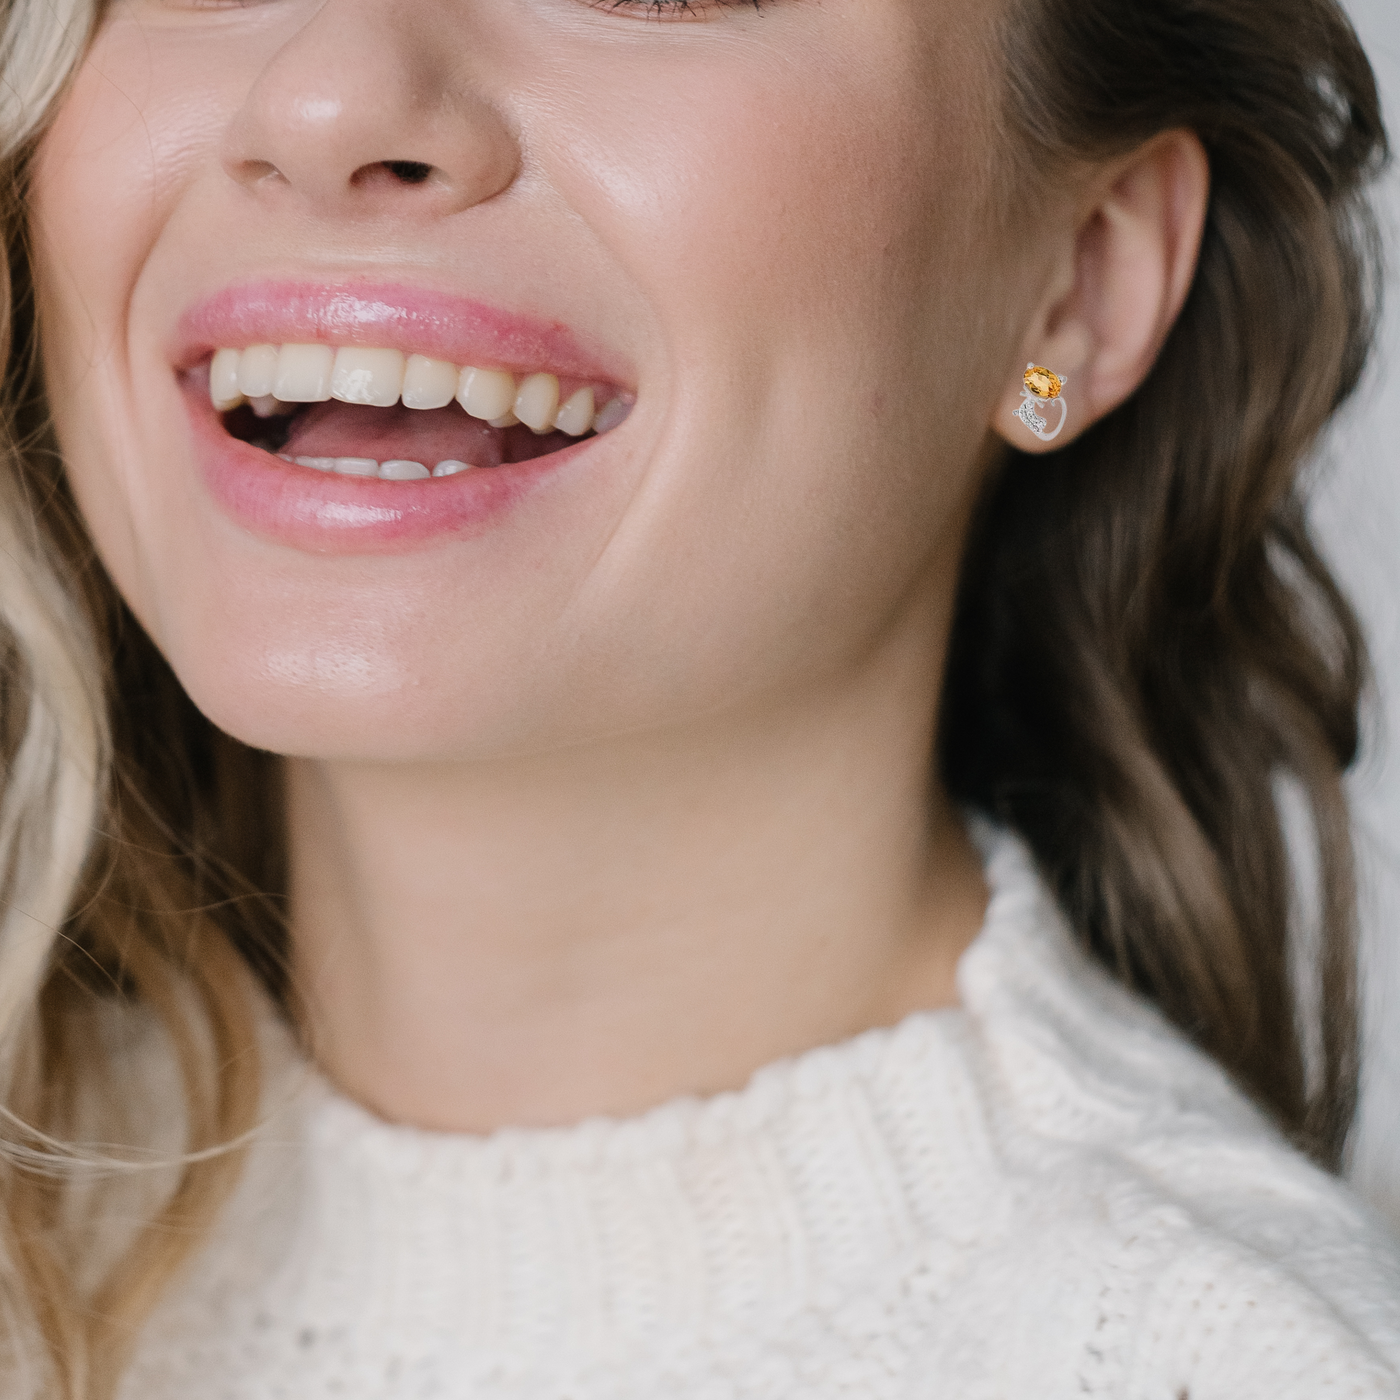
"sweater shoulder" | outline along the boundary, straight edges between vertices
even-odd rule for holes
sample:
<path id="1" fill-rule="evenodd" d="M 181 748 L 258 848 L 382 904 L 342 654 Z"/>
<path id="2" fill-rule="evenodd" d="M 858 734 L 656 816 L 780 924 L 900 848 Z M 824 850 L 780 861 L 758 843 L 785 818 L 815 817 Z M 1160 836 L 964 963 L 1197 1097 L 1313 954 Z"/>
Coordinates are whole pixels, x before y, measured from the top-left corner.
<path id="1" fill-rule="evenodd" d="M 1175 1365 L 1180 1375 L 1169 1400 L 1233 1396 L 1400 1396 L 1400 1257 L 1390 1230 L 1339 1181 L 1295 1151 L 1215 1063 L 1141 998 L 1119 985 L 1078 946 L 1024 847 L 1012 837 L 983 835 L 994 896 L 987 928 L 960 968 L 960 987 L 969 1020 L 969 1057 L 987 1109 L 989 1134 L 1034 1235 L 1043 1219 L 1054 1236 L 1077 1228 L 1100 1237 L 1108 1255 L 1093 1266 L 1106 1278 L 1104 1327 L 1127 1370 L 1160 1380 Z"/>

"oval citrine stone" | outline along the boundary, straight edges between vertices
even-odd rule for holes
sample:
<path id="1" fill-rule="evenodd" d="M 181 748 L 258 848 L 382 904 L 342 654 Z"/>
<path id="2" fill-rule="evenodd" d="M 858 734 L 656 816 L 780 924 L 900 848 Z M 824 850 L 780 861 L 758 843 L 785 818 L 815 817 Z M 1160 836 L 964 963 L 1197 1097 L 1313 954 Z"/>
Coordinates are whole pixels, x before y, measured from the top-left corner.
<path id="1" fill-rule="evenodd" d="M 1061 378 L 1045 367 L 1035 366 L 1027 369 L 1024 376 L 1026 387 L 1040 399 L 1054 399 L 1060 396 L 1063 386 Z"/>

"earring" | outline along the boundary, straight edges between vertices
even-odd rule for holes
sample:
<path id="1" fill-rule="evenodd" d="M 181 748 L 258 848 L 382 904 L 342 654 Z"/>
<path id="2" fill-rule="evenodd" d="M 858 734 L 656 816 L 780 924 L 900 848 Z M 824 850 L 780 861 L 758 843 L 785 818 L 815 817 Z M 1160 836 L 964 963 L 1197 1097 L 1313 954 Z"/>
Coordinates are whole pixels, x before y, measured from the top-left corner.
<path id="1" fill-rule="evenodd" d="M 1024 375 L 1024 385 L 1021 404 L 1015 414 L 1031 432 L 1042 441 L 1050 442 L 1057 438 L 1065 426 L 1068 410 L 1062 393 L 1068 381 L 1042 366 L 1029 364 Z M 1037 411 L 1038 407 L 1058 400 L 1061 415 L 1056 426 L 1050 431 L 1048 420 Z"/>

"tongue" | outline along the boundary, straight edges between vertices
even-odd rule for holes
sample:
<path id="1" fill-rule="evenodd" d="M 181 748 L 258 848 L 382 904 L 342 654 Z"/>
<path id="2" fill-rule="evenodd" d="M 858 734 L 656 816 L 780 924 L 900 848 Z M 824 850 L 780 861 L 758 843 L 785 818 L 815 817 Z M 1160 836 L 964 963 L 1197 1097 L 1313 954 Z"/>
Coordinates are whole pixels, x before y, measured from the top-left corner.
<path id="1" fill-rule="evenodd" d="M 421 462 L 430 469 L 441 460 L 456 460 L 488 468 L 518 457 L 506 449 L 506 432 L 467 415 L 456 403 L 437 410 L 413 410 L 400 405 L 384 408 L 351 405 L 332 400 L 314 405 L 295 419 L 283 451 L 287 456 L 372 458 L 380 462 L 397 458 Z M 542 450 L 547 439 L 538 439 Z"/>

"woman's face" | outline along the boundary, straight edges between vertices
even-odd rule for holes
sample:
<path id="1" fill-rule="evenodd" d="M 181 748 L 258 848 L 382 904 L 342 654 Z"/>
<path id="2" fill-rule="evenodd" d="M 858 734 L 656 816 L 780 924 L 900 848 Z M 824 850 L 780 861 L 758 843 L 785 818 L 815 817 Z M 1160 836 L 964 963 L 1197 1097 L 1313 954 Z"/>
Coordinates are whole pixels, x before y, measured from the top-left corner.
<path id="1" fill-rule="evenodd" d="M 674 722 L 802 689 L 862 665 L 893 637 L 929 649 L 931 683 L 992 407 L 1016 369 L 1018 281 L 992 236 L 993 6 L 950 0 L 769 0 L 753 5 L 572 0 L 116 0 L 38 157 L 33 198 L 35 266 L 47 381 L 69 473 L 103 561 L 195 700 L 216 723 L 251 744 L 301 756 L 418 759 L 516 752 Z M 580 438 L 489 426 L 458 408 L 354 407 L 318 400 L 262 420 L 248 407 L 217 414 L 208 389 L 211 355 L 283 343 L 391 353 L 340 359 L 343 383 L 377 394 L 415 354 L 427 402 L 452 390 L 450 366 L 554 377 L 633 411 L 610 431 Z M 383 481 L 280 459 L 291 457 L 480 462 L 449 477 Z M 328 353 L 283 355 L 284 394 L 323 395 Z M 252 394 L 276 365 L 222 356 Z M 547 410 L 551 381 L 533 381 Z"/>

